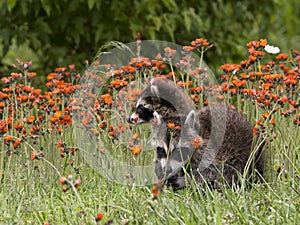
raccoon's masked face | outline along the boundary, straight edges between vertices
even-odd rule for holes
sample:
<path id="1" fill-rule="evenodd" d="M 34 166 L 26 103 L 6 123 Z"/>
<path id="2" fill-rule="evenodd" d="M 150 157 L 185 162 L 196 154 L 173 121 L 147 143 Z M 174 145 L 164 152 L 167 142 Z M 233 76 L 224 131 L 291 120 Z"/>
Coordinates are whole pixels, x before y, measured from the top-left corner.
<path id="1" fill-rule="evenodd" d="M 133 124 L 140 124 L 150 122 L 154 117 L 154 102 L 152 98 L 154 97 L 159 98 L 159 93 L 157 85 L 154 84 L 155 80 L 152 80 L 150 83 L 145 89 L 137 102 L 135 110 L 129 118 L 127 118 L 127 122 Z"/>
<path id="2" fill-rule="evenodd" d="M 150 122 L 154 117 L 154 111 L 151 106 L 152 105 L 146 104 L 147 103 L 143 100 L 139 100 L 137 103 L 135 111 L 133 112 L 129 118 L 127 118 L 127 122 L 133 124 L 140 124 Z"/>

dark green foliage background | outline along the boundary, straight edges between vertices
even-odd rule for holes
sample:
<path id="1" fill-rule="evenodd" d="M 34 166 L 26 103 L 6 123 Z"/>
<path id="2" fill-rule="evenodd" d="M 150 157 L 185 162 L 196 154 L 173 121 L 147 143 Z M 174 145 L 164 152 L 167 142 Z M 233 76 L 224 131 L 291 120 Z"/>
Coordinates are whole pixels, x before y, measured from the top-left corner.
<path id="1" fill-rule="evenodd" d="M 246 57 L 245 44 L 249 41 L 267 37 L 270 43 L 278 46 L 285 51 L 289 51 L 289 47 L 300 48 L 300 4 L 298 0 L 271 0 L 267 1 L 229 0 L 202 1 L 198 0 L 183 1 L 179 0 L 144 0 L 134 1 L 127 0 L 123 1 L 115 0 L 111 1 L 103 0 L 79 0 L 75 1 L 63 0 L 0 0 L 0 66 L 1 77 L 8 68 L 6 57 L 12 46 L 21 46 L 25 43 L 34 53 L 37 60 L 33 67 L 42 75 L 49 73 L 56 67 L 74 64 L 83 68 L 84 59 L 92 60 L 100 46 L 109 41 L 116 40 L 126 43 L 133 41 L 134 35 L 141 31 L 141 39 L 155 39 L 175 42 L 182 45 L 187 45 L 192 40 L 199 37 L 207 38 L 217 46 L 207 54 L 205 59 L 209 66 L 216 70 L 219 66 L 225 63 L 238 63 Z M 21 60 L 31 60 L 18 55 Z"/>

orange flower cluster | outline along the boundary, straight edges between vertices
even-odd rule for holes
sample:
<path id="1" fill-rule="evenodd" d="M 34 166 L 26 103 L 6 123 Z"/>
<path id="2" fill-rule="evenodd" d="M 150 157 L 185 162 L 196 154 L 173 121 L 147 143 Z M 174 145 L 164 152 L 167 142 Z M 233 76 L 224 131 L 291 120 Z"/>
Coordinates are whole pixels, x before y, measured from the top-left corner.
<path id="1" fill-rule="evenodd" d="M 292 58 L 287 62 L 288 56 L 287 54 L 278 54 L 275 61 L 267 61 L 265 65 L 263 63 L 263 56 L 266 54 L 263 50 L 267 43 L 266 39 L 262 39 L 259 41 L 252 41 L 247 44 L 250 55 L 248 60 L 242 61 L 239 65 L 235 64 L 227 64 L 220 67 L 222 68 L 226 74 L 221 77 L 223 81 L 222 87 L 223 93 L 229 94 L 232 97 L 236 95 L 242 96 L 242 101 L 249 99 L 252 103 L 269 112 L 271 111 L 275 112 L 279 111 L 282 115 L 286 116 L 291 115 L 295 125 L 300 125 L 300 124 L 296 116 L 300 106 L 299 93 L 300 90 L 299 85 L 300 76 L 299 72 L 300 64 L 300 55 L 298 51 L 292 49 Z M 272 116 L 262 116 L 264 120 L 268 120 L 270 124 L 275 126 L 276 122 Z M 262 126 L 263 122 L 262 120 L 257 121 L 257 125 Z"/>
<path id="2" fill-rule="evenodd" d="M 199 137 L 195 139 L 190 141 L 191 145 L 195 147 L 196 149 L 200 147 L 202 141 L 203 140 Z"/>
<path id="3" fill-rule="evenodd" d="M 166 59 L 167 58 L 171 58 L 176 54 L 176 50 L 174 49 L 169 48 L 171 47 L 166 47 L 164 50 Z"/>
<path id="4" fill-rule="evenodd" d="M 209 47 L 207 48 L 213 47 L 213 43 L 212 45 L 207 39 L 200 38 L 198 38 L 196 39 L 191 42 L 191 46 L 186 47 L 185 45 L 184 49 L 189 48 L 189 50 L 192 46 L 194 49 L 194 50 L 201 47 Z"/>
<path id="5" fill-rule="evenodd" d="M 12 73 L 8 76 L 1 79 L 5 86 L 0 92 L 0 134 L 4 136 L 9 154 L 16 153 L 16 149 L 22 145 L 22 142 L 30 141 L 35 145 L 39 137 L 43 136 L 47 133 L 62 133 L 65 127 L 72 124 L 71 106 L 69 104 L 71 96 L 81 86 L 75 83 L 78 82 L 80 77 L 75 74 L 74 67 L 71 67 L 72 71 L 68 72 L 63 68 L 56 69 L 54 73 L 50 73 L 47 77 L 48 82 L 46 84 L 48 90 L 43 93 L 41 89 L 37 89 L 31 85 L 32 78 L 37 74 L 29 71 L 31 63 L 23 62 L 17 60 L 18 66 L 13 66 L 16 68 L 21 68 L 24 73 Z M 39 159 L 45 155 L 42 150 L 38 153 L 32 151 L 31 160 Z M 67 82 L 65 78 L 69 76 L 70 80 L 70 74 L 74 74 L 72 78 L 73 82 Z M 10 138 L 12 134 L 15 138 Z"/>
<path id="6" fill-rule="evenodd" d="M 131 59 L 128 64 L 119 68 L 115 65 L 107 64 L 104 68 L 104 77 L 92 71 L 97 71 L 99 64 L 98 60 L 90 66 L 90 70 L 83 75 L 76 73 L 75 66 L 71 65 L 67 68 L 58 68 L 47 76 L 46 92 L 31 86 L 31 80 L 36 74 L 29 71 L 31 63 L 21 62 L 14 68 L 21 68 L 24 73 L 14 73 L 1 79 L 5 86 L 0 92 L 0 134 L 6 136 L 5 143 L 13 154 L 22 143 L 32 139 L 37 140 L 46 133 L 61 134 L 71 125 L 75 115 L 85 128 L 93 134 L 101 136 L 105 134 L 116 143 L 120 134 L 128 129 L 128 124 L 121 122 L 113 125 L 109 123 L 112 106 L 120 108 L 120 117 L 124 118 L 139 96 L 141 89 L 132 90 L 128 87 L 137 85 L 141 79 L 146 83 L 153 77 L 170 79 L 180 87 L 185 89 L 197 106 L 201 107 L 211 103 L 205 96 L 213 96 L 217 102 L 234 101 L 238 96 L 242 103 L 250 102 L 269 113 L 267 117 L 262 116 L 256 129 L 261 130 L 265 120 L 275 127 L 274 113 L 278 113 L 284 116 L 290 116 L 295 125 L 300 125 L 299 98 L 299 83 L 300 51 L 292 50 L 292 59 L 286 54 L 279 54 L 269 61 L 264 58 L 271 57 L 264 49 L 267 44 L 266 38 L 258 41 L 252 41 L 247 44 L 249 57 L 238 64 L 227 64 L 220 66 L 224 73 L 221 77 L 221 85 L 215 85 L 205 82 L 208 77 L 206 68 L 195 68 L 187 70 L 188 79 L 184 76 L 178 75 L 177 71 L 170 71 L 166 57 L 171 57 L 177 52 L 173 49 L 169 48 L 164 49 L 165 56 L 158 55 L 154 60 L 141 56 Z M 182 49 L 185 53 L 176 66 L 180 69 L 186 70 L 193 61 L 187 56 L 190 51 L 196 50 L 203 52 L 214 46 L 204 38 L 198 38 Z M 136 134 L 129 143 L 127 147 L 134 154 L 141 153 L 142 147 Z M 76 150 L 61 143 L 59 147 L 62 157 Z M 96 94 L 88 88 L 91 83 L 105 91 L 100 94 Z M 180 130 L 180 127 L 170 123 L 168 129 Z M 82 96 L 73 95 L 79 89 Z M 194 140 L 195 147 L 199 146 L 200 142 Z M 40 155 L 35 153 L 34 159 Z M 93 109 L 92 113 L 86 109 Z M 10 136 L 17 137 L 10 140 Z"/>

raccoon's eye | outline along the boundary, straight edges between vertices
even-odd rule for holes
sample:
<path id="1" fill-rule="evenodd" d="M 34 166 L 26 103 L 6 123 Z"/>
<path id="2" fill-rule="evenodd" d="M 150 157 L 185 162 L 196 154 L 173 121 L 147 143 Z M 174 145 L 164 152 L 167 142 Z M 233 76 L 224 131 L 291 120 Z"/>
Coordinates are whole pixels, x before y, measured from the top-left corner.
<path id="1" fill-rule="evenodd" d="M 139 105 L 137 109 L 136 108 L 136 113 L 141 114 L 143 114 L 146 108 L 142 105 Z"/>
<path id="2" fill-rule="evenodd" d="M 145 121 L 151 121 L 149 120 L 153 119 L 153 111 L 150 110 L 142 105 L 139 105 L 136 110 L 136 112 L 139 116 L 139 118 L 143 119 Z"/>

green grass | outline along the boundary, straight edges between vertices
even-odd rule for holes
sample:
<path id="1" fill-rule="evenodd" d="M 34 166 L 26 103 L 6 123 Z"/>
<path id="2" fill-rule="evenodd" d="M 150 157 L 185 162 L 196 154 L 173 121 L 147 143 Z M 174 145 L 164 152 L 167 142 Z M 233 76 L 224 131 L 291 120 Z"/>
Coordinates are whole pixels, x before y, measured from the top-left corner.
<path id="1" fill-rule="evenodd" d="M 113 224 L 125 224 L 127 220 L 129 224 L 298 224 L 300 220 L 299 170 L 300 166 L 298 157 L 299 147 L 299 128 L 288 130 L 288 124 L 283 123 L 279 130 L 283 132 L 268 147 L 270 168 L 269 175 L 270 179 L 261 184 L 256 184 L 250 189 L 237 188 L 236 190 L 228 189 L 221 193 L 207 189 L 200 190 L 194 185 L 186 189 L 174 193 L 170 188 L 165 188 L 157 199 L 153 199 L 151 192 L 152 186 L 146 186 L 140 187 L 115 183 L 104 178 L 81 159 L 79 151 L 75 153 L 75 158 L 80 168 L 78 174 L 66 162 L 70 156 L 61 159 L 55 142 L 50 135 L 46 136 L 45 159 L 31 161 L 29 158 L 30 148 L 20 150 L 18 155 L 7 156 L 3 148 L 0 155 L 1 169 L 4 173 L 1 180 L 0 199 L 0 224 L 43 224 L 46 220 L 52 224 L 96 224 L 95 217 L 98 211 L 104 212 L 103 220 L 97 223 L 102 224 L 113 218 Z M 73 173 L 74 179 L 81 178 L 81 186 L 77 189 L 71 189 L 66 192 L 62 192 L 62 185 L 58 182 L 61 175 L 66 176 Z M 278 163 L 284 163 L 286 167 L 278 175 L 275 170 Z M 66 140 L 71 140 L 71 136 L 65 137 Z M 137 157 L 143 157 L 142 153 Z"/>

